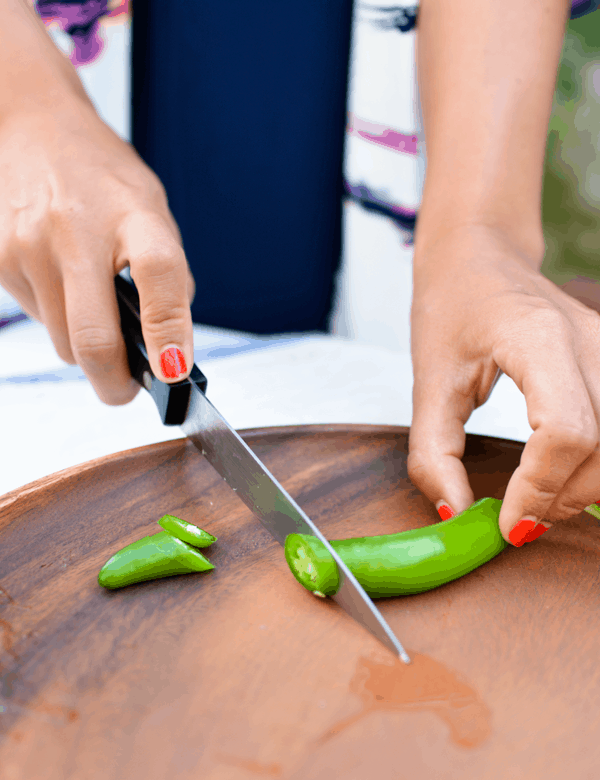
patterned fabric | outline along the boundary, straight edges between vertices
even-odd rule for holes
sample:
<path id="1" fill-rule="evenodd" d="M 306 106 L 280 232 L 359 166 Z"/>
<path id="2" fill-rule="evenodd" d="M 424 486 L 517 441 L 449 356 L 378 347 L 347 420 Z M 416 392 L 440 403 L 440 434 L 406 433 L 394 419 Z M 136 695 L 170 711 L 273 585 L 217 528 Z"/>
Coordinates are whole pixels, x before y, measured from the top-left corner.
<path id="1" fill-rule="evenodd" d="M 355 1 L 354 10 L 346 135 L 344 177 L 347 198 L 368 211 L 388 217 L 397 228 L 406 243 L 411 243 L 419 200 L 419 179 L 420 149 L 417 128 L 414 57 L 415 33 L 418 5 L 414 3 L 403 5 Z"/>
<path id="2" fill-rule="evenodd" d="M 414 64 L 415 29 L 418 21 L 418 1 L 354 0 L 354 12 L 346 136 L 344 172 L 346 198 L 367 212 L 386 216 L 407 244 L 411 244 L 420 198 L 420 188 L 424 167 L 418 133 Z M 60 27 L 73 41 L 71 60 L 77 66 L 90 64 L 101 56 L 106 44 L 100 22 L 129 12 L 130 0 L 30 0 L 46 24 Z M 600 8 L 600 0 L 572 0 L 571 19 L 579 18 Z M 0 327 L 26 317 L 17 307 L 14 312 L 0 297 Z M 204 5 L 203 0 L 197 0 L 199 7 Z"/>
<path id="3" fill-rule="evenodd" d="M 345 187 L 348 198 L 358 203 L 365 209 L 388 216 L 401 232 L 406 242 L 411 244 L 417 213 L 423 168 L 418 139 L 414 63 L 415 30 L 418 16 L 418 4 L 376 3 L 357 0 L 355 4 L 349 98 L 345 172 Z M 571 18 L 578 18 L 600 8 L 600 0 L 573 0 Z"/>
<path id="4" fill-rule="evenodd" d="M 387 215 L 406 235 L 406 240 L 410 242 L 417 217 L 419 152 L 414 101 L 414 68 L 406 69 L 407 61 L 413 56 L 414 34 L 409 36 L 417 25 L 418 3 L 396 4 L 362 2 L 358 0 L 355 4 L 353 39 L 354 43 L 351 69 L 354 75 L 351 85 L 348 116 L 345 188 L 347 197 L 359 203 L 366 209 Z M 74 44 L 72 59 L 75 65 L 88 64 L 102 52 L 103 41 L 99 33 L 99 19 L 128 11 L 128 0 L 39 0 L 35 0 L 35 5 L 41 17 L 47 21 L 55 21 L 72 37 Z M 572 0 L 571 18 L 575 19 L 598 9 L 600 0 Z M 371 85 L 378 84 L 376 100 L 362 94 L 358 82 L 368 79 Z M 400 73 L 408 74 L 403 81 L 412 83 L 409 89 L 398 90 L 394 84 Z M 386 151 L 385 155 L 370 154 L 360 147 L 364 144 L 373 144 Z M 404 108 L 398 111 L 398 91 L 405 93 Z M 404 186 L 398 187 L 398 175 L 403 177 Z M 385 121 L 397 117 L 395 127 Z M 405 67 L 400 69 L 394 65 L 403 63 Z M 374 173 L 368 172 L 372 164 Z"/>
<path id="5" fill-rule="evenodd" d="M 128 12 L 128 0 L 121 0 L 116 3 L 109 0 L 35 0 L 35 6 L 41 18 L 46 22 L 57 22 L 63 30 L 71 36 L 74 46 L 71 59 L 75 66 L 88 64 L 98 57 L 103 50 L 104 42 L 99 33 L 99 20 L 103 17 L 112 17 Z"/>

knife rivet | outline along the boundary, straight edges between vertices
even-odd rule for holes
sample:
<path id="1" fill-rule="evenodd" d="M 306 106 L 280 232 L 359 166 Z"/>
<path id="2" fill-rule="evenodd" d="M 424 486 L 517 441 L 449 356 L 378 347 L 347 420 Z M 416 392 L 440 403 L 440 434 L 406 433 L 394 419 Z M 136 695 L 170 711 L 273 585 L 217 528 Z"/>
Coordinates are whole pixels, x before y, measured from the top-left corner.
<path id="1" fill-rule="evenodd" d="M 152 377 L 149 371 L 145 370 L 142 377 L 144 386 L 148 391 L 151 391 L 152 387 Z"/>

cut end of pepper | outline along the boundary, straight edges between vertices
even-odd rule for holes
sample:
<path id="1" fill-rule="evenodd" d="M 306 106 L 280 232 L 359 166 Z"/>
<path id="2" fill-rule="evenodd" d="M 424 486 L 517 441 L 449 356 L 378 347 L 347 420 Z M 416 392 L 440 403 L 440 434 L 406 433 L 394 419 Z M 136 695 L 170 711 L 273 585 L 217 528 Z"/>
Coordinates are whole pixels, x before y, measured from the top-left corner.
<path id="1" fill-rule="evenodd" d="M 284 548 L 286 560 L 296 579 L 308 590 L 319 596 L 334 595 L 339 587 L 339 576 L 335 562 L 320 540 L 312 536 L 294 533 L 287 536 Z"/>
<path id="2" fill-rule="evenodd" d="M 596 519 L 600 519 L 600 507 L 597 502 L 596 503 L 585 507 L 584 512 L 585 511 L 596 518 Z"/>
<path id="3" fill-rule="evenodd" d="M 189 544 L 199 548 L 207 547 L 217 540 L 216 537 L 195 525 L 170 514 L 166 514 L 157 522 L 163 529 L 173 536 Z"/>

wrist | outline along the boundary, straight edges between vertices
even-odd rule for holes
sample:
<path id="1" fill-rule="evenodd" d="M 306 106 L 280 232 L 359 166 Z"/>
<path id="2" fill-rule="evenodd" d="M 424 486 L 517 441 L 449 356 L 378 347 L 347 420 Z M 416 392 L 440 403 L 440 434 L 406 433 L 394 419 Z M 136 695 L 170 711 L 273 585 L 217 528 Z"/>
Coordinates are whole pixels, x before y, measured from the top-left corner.
<path id="1" fill-rule="evenodd" d="M 0 123 L 17 114 L 44 111 L 56 111 L 71 103 L 91 103 L 73 65 L 54 43 L 38 16 L 25 0 L 0 0 Z"/>
<path id="2" fill-rule="evenodd" d="M 56 55 L 65 62 L 52 62 L 45 65 L 36 62 L 31 64 L 31 69 L 25 71 L 20 69 L 12 74 L 0 75 L 0 124 L 17 115 L 42 113 L 57 114 L 94 108 L 74 68 L 62 53 L 57 50 Z"/>
<path id="3" fill-rule="evenodd" d="M 541 221 L 537 225 L 517 226 L 508 225 L 501 219 L 474 217 L 460 219 L 447 214 L 434 220 L 429 214 L 419 214 L 415 237 L 413 264 L 416 273 L 421 271 L 426 274 L 429 268 L 434 273 L 441 263 L 446 264 L 450 263 L 457 268 L 471 266 L 475 264 L 480 268 L 488 264 L 497 263 L 505 264 L 509 259 L 534 271 L 540 272 L 545 252 L 545 245 Z"/>
<path id="4" fill-rule="evenodd" d="M 3 114 L 0 109 L 0 128 L 3 139 L 13 138 L 21 149 L 26 150 L 28 145 L 35 140 L 45 146 L 51 146 L 58 140 L 74 133 L 84 137 L 97 125 L 107 129 L 86 95 L 83 100 L 79 95 L 61 94 L 61 99 L 50 105 L 46 99 L 36 101 L 32 94 L 29 99 L 12 106 L 10 111 Z"/>

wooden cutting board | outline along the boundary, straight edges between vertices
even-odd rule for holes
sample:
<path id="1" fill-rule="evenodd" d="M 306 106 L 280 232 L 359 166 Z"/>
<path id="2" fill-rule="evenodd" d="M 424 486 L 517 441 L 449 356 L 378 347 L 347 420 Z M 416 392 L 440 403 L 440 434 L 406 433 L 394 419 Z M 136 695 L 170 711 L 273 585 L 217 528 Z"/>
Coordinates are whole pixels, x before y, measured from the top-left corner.
<path id="1" fill-rule="evenodd" d="M 378 601 L 378 606 L 414 659 L 410 666 L 402 665 L 331 601 L 315 599 L 293 580 L 279 547 L 188 441 L 176 440 L 113 455 L 33 484 L 0 498 L 0 779 L 5 780 L 250 780 L 258 777 L 297 780 L 457 780 L 597 778 L 600 763 L 598 659 L 600 655 L 600 523 L 585 514 L 558 526 L 533 544 L 509 550 L 463 579 L 423 595 Z M 366 426 L 309 426 L 246 431 L 245 440 L 330 538 L 394 532 L 438 521 L 436 511 L 406 478 L 407 428 Z M 120 547 L 159 528 L 155 522 L 167 511 L 196 523 L 219 537 L 207 553 L 217 568 L 210 573 L 179 576 L 108 593 L 95 583 L 100 566 Z M 522 444 L 470 434 L 464 459 L 477 497 L 502 497 L 509 476 L 519 462 Z"/>

